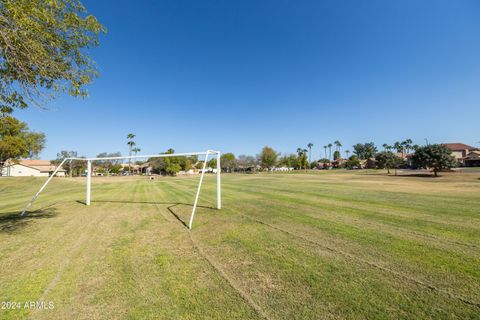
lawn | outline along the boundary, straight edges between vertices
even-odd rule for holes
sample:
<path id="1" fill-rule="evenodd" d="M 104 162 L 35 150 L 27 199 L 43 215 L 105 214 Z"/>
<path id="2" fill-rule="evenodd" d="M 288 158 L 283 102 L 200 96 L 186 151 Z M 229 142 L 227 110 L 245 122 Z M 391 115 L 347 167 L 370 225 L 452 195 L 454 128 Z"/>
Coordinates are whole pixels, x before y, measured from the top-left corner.
<path id="1" fill-rule="evenodd" d="M 190 233 L 181 221 L 188 222 L 198 177 L 161 178 L 151 181 L 144 178 L 92 178 L 92 206 L 84 206 L 85 179 L 55 178 L 37 201 L 28 217 L 19 219 L 18 213 L 45 180 L 36 178 L 1 178 L 0 184 L 0 301 L 20 302 L 21 309 L 0 310 L 0 318 L 69 319 L 407 319 L 480 319 L 480 172 L 446 173 L 439 178 L 395 176 L 387 177 L 378 171 L 330 172 L 288 174 L 222 175 L 223 209 L 215 210 L 215 178 L 206 177 L 193 229 Z M 54 309 L 24 309 L 24 302 L 43 301 L 53 303 Z"/>

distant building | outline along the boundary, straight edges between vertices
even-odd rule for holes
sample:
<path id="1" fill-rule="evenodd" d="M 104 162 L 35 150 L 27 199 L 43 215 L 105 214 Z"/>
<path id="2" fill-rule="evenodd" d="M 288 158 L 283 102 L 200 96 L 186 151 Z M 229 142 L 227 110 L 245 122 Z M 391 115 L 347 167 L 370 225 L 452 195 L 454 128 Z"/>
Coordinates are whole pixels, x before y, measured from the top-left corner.
<path id="1" fill-rule="evenodd" d="M 152 173 L 153 168 L 152 167 L 148 162 L 146 162 L 140 165 L 139 166 L 140 173 L 144 175 L 151 175 Z"/>
<path id="2" fill-rule="evenodd" d="M 471 151 L 475 151 L 478 150 L 474 147 L 461 143 L 444 143 L 443 145 L 447 147 L 452 153 L 453 157 L 454 156 L 460 165 L 466 165 L 465 160 L 470 153 Z"/>
<path id="3" fill-rule="evenodd" d="M 56 169 L 58 167 L 47 160 L 19 160 L 16 164 L 14 161 L 8 160 L 6 164 L 2 169 L 1 176 L 10 176 L 15 177 L 26 176 L 47 177 L 51 175 Z M 57 172 L 56 176 L 65 176 L 67 171 L 62 168 L 60 168 Z"/>
<path id="4" fill-rule="evenodd" d="M 476 150 L 468 153 L 468 154 L 464 159 L 464 165 L 467 167 L 480 167 L 480 150 Z"/>
<path id="5" fill-rule="evenodd" d="M 360 164 L 361 168 L 366 169 L 372 169 L 376 168 L 377 164 L 377 161 L 373 158 L 368 158 L 370 159 L 366 159 L 360 160 Z"/>

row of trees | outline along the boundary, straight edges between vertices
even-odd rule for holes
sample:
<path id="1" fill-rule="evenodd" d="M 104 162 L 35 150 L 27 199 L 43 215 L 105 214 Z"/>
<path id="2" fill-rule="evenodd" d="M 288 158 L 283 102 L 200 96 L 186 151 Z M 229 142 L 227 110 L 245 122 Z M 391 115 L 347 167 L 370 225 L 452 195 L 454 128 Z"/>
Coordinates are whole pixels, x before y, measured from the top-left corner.
<path id="1" fill-rule="evenodd" d="M 416 168 L 427 168 L 432 170 L 436 177 L 440 170 L 456 166 L 456 160 L 449 149 L 443 145 L 439 144 L 429 144 L 424 146 L 412 145 L 412 140 L 408 139 L 404 141 L 396 143 L 391 147 L 385 144 L 384 150 L 379 152 L 373 142 L 364 143 L 364 144 L 359 143 L 353 146 L 354 154 L 341 162 L 341 167 L 353 169 L 354 168 L 361 168 L 361 160 L 371 160 L 375 167 L 385 169 L 390 173 L 390 170 L 395 170 L 395 175 L 397 169 L 405 167 Z M 228 154 L 230 159 L 223 164 L 223 158 L 221 166 L 223 170 L 231 171 L 240 170 L 250 167 L 258 167 L 269 170 L 275 167 L 284 167 L 298 169 L 319 168 L 321 164 L 326 166 L 331 164 L 330 159 L 326 158 L 311 162 L 308 161 L 313 143 L 307 145 L 308 149 L 298 148 L 296 154 L 292 154 L 282 155 L 269 146 L 265 146 L 256 157 L 242 155 L 237 160 L 233 154 Z M 339 154 L 342 145 L 337 141 L 336 147 Z M 407 159 L 406 154 L 412 155 Z M 340 159 L 339 155 L 336 159 Z"/>
<path id="2" fill-rule="evenodd" d="M 187 171 L 193 168 L 193 166 L 197 164 L 198 160 L 197 156 L 191 156 L 189 157 L 175 157 L 153 158 L 149 158 L 148 162 L 152 168 L 153 173 L 170 175 L 174 175 L 180 171 L 183 170 Z M 174 149 L 169 148 L 166 152 L 160 154 L 171 154 L 175 153 Z"/>
<path id="3" fill-rule="evenodd" d="M 332 143 L 323 146 L 324 150 L 324 158 L 322 159 L 329 159 L 331 162 L 332 156 L 332 147 L 335 146 L 335 150 L 333 154 L 333 159 L 335 160 L 339 158 L 340 158 L 341 152 L 342 143 L 338 140 L 337 140 Z M 310 143 L 307 144 L 308 152 L 308 162 L 311 163 L 312 161 L 311 157 L 312 151 L 314 144 L 310 142 Z M 304 154 L 307 150 L 306 149 L 302 149 L 302 150 Z M 328 154 L 328 158 L 327 155 L 327 147 L 329 151 Z M 297 155 L 298 153 L 298 148 L 297 150 Z"/>
<path id="4" fill-rule="evenodd" d="M 362 160 L 372 158 L 378 153 L 378 149 L 373 142 L 369 142 L 365 143 L 358 143 L 353 146 L 353 152 L 358 158 Z M 325 162 L 325 159 L 331 162 L 342 158 L 341 152 L 342 144 L 338 139 L 332 143 L 327 143 L 329 144 L 323 146 L 324 152 L 324 157 L 320 159 L 321 162 Z M 412 139 L 405 139 L 407 140 L 395 142 L 393 145 L 383 144 L 384 151 L 395 151 L 404 155 L 408 154 L 415 149 L 419 145 L 413 145 Z M 313 143 L 307 143 L 308 153 L 308 162 L 311 163 L 312 161 L 311 157 L 312 151 Z M 351 152 L 350 150 L 345 150 L 346 158 L 348 159 Z M 332 148 L 335 147 L 335 151 L 334 149 L 332 158 Z M 306 149 L 301 149 L 305 152 L 306 152 Z"/>
<path id="5" fill-rule="evenodd" d="M 44 133 L 36 132 L 30 130 L 27 124 L 11 116 L 0 117 L 0 173 L 2 172 L 1 168 L 5 165 L 5 162 L 10 159 L 27 158 L 32 158 L 37 156 L 44 148 L 46 140 Z"/>

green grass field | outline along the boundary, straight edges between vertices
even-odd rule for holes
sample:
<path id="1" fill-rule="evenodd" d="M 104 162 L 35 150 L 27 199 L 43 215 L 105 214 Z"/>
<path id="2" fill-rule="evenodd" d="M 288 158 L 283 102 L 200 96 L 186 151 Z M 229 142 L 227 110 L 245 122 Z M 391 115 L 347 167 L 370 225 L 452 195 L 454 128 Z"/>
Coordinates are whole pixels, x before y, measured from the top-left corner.
<path id="1" fill-rule="evenodd" d="M 480 319 L 480 172 L 444 174 L 441 178 L 384 176 L 381 172 L 339 172 L 299 174 L 223 175 L 223 210 L 215 210 L 215 177 L 206 177 L 193 229 L 190 233 L 181 221 L 188 222 L 198 178 L 162 178 L 152 181 L 142 178 L 93 178 L 92 205 L 88 207 L 81 203 L 85 196 L 85 179 L 57 178 L 38 199 L 27 218 L 19 218 L 18 213 L 45 180 L 34 178 L 0 178 L 0 301 L 21 302 L 22 309 L 0 310 L 0 318 L 65 319 L 403 319 Z M 55 305 L 53 310 L 33 310 L 22 308 L 27 301 L 51 301 Z"/>

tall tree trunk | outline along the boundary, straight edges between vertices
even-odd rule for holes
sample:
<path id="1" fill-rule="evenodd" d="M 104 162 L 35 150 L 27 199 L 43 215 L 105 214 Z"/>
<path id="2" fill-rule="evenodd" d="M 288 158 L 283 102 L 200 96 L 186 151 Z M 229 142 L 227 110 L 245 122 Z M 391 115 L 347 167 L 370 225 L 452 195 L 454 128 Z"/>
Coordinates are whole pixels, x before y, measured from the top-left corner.
<path id="1" fill-rule="evenodd" d="M 129 175 L 131 175 L 131 158 L 129 158 Z M 129 155 L 130 157 L 132 152 L 131 150 L 131 146 L 129 146 Z"/>

